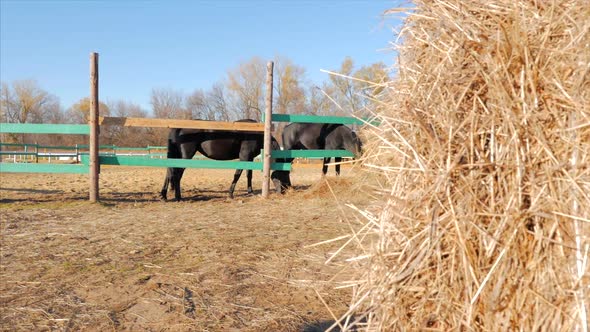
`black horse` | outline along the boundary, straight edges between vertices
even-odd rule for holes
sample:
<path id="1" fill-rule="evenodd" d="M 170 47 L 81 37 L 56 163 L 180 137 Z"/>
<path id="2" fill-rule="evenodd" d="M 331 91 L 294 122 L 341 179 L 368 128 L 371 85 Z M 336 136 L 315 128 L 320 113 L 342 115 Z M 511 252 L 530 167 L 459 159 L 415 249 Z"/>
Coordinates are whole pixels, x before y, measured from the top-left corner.
<path id="1" fill-rule="evenodd" d="M 168 145 L 167 158 L 174 159 L 191 159 L 197 151 L 207 158 L 218 160 L 231 160 L 239 158 L 240 161 L 253 161 L 255 157 L 259 154 L 263 146 L 264 133 L 255 133 L 231 131 L 221 131 L 197 129 L 171 129 L 168 140 Z M 184 172 L 185 168 L 168 168 L 166 177 L 161 192 L 161 198 L 166 201 L 169 183 L 175 194 L 175 200 L 181 200 L 180 181 Z M 232 199 L 236 184 L 240 177 L 243 170 L 238 168 L 234 174 L 234 178 L 229 189 L 229 195 Z M 252 170 L 247 170 L 247 176 L 248 194 L 252 194 Z M 272 149 L 280 149 L 278 142 L 272 137 Z M 281 186 L 277 179 L 273 179 L 273 183 L 277 186 L 277 191 L 281 192 Z M 247 119 L 237 121 L 240 122 L 256 122 L 255 120 Z"/>
<path id="2" fill-rule="evenodd" d="M 362 143 L 356 133 L 347 126 L 340 124 L 304 123 L 291 123 L 285 127 L 282 136 L 284 150 L 318 149 L 323 150 L 347 150 L 353 153 L 356 157 L 360 156 L 362 148 Z M 289 171 L 275 171 L 273 174 L 273 179 L 277 179 L 286 187 L 290 186 Z M 330 157 L 324 158 L 322 171 L 324 175 L 326 174 Z M 340 157 L 335 157 L 336 165 L 336 174 L 340 175 Z M 285 162 L 292 162 L 294 158 L 287 158 Z"/>

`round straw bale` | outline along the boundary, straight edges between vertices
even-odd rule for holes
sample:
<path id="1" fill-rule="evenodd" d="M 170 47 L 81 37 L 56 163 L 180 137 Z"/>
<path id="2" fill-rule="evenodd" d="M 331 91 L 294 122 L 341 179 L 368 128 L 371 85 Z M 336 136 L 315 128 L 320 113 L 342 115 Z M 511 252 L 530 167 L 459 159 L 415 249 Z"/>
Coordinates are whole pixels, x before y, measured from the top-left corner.
<path id="1" fill-rule="evenodd" d="M 358 258 L 353 260 L 358 275 L 348 317 L 358 322 L 357 327 L 371 331 L 416 330 L 467 330 L 504 331 L 508 330 L 587 331 L 590 302 L 588 254 L 590 245 L 590 5 L 587 0 L 546 1 L 476 0 L 416 0 L 414 9 L 408 12 L 398 36 L 397 76 L 388 86 L 387 100 L 375 110 L 382 124 L 368 130 L 372 148 L 365 156 L 365 166 L 384 175 L 379 199 L 386 203 L 379 215 L 369 221 L 355 237 L 367 241 L 358 246 Z"/>

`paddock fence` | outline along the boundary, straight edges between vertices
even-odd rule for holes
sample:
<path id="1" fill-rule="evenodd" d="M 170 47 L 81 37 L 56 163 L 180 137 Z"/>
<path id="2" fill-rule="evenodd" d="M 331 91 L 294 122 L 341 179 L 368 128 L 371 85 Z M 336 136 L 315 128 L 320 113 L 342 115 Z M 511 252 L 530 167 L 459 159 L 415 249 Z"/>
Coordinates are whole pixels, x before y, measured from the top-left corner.
<path id="1" fill-rule="evenodd" d="M 75 148 L 75 152 L 56 154 L 63 156 L 75 155 L 79 164 L 45 163 L 32 163 L 28 162 L 16 163 L 0 162 L 0 172 L 61 173 L 90 174 L 90 184 L 89 195 L 92 202 L 98 201 L 98 181 L 101 165 L 161 167 L 262 170 L 264 176 L 262 195 L 268 197 L 271 170 L 291 171 L 291 163 L 279 163 L 272 160 L 279 158 L 297 158 L 354 157 L 351 152 L 344 150 L 271 150 L 270 137 L 273 122 L 327 123 L 336 124 L 349 124 L 364 125 L 366 121 L 352 117 L 276 114 L 272 114 L 273 63 L 269 62 L 267 69 L 267 94 L 266 107 L 262 123 L 232 122 L 122 117 L 98 117 L 98 54 L 91 52 L 90 61 L 91 112 L 89 124 L 32 124 L 0 123 L 0 133 L 15 133 L 85 135 L 89 136 L 89 144 L 76 147 L 57 147 L 63 150 Z M 221 161 L 206 159 L 173 159 L 138 156 L 133 153 L 117 153 L 117 150 L 138 151 L 151 148 L 120 148 L 113 146 L 99 146 L 98 141 L 99 126 L 147 127 L 164 128 L 185 128 L 264 133 L 264 148 L 261 152 L 261 161 Z M 39 150 L 44 147 L 33 144 L 20 144 L 24 151 L 1 151 L 0 156 L 8 155 L 33 157 L 37 162 L 39 157 L 46 157 Z M 19 146 L 13 143 L 1 143 L 0 148 Z M 80 152 L 81 148 L 89 152 Z M 100 153 L 100 149 L 109 151 Z"/>

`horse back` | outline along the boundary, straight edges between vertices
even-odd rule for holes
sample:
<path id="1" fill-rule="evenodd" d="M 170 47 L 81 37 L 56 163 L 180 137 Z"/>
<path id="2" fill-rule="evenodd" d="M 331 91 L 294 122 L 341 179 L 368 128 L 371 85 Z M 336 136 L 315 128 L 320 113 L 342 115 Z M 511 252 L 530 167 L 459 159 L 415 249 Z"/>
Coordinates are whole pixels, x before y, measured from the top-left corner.
<path id="1" fill-rule="evenodd" d="M 292 123 L 285 127 L 283 134 L 283 144 L 286 149 L 298 148 L 313 149 L 326 149 L 326 142 L 337 133 L 338 128 L 346 126 L 339 124 L 306 123 L 305 123 Z"/>

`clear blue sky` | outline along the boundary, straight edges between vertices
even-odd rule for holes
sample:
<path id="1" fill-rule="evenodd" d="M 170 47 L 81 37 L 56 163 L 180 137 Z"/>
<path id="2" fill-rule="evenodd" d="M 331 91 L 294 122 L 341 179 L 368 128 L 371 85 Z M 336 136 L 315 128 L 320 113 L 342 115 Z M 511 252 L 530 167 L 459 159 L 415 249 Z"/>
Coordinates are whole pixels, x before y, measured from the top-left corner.
<path id="1" fill-rule="evenodd" d="M 393 63 L 393 52 L 385 51 L 393 37 L 391 27 L 400 24 L 391 18 L 382 19 L 383 10 L 397 6 L 398 1 L 307 0 L 299 1 L 240 1 L 234 0 L 204 1 L 122 1 L 113 0 L 91 1 L 25 1 L 0 0 L 0 80 L 6 84 L 16 80 L 35 79 L 43 89 L 58 97 L 64 109 L 89 94 L 89 53 L 95 51 L 99 53 L 100 101 L 123 100 L 137 104 L 151 112 L 149 101 L 152 88 L 171 88 L 187 94 L 198 88 L 207 89 L 225 77 L 228 70 L 255 56 L 270 60 L 276 55 L 284 56 L 306 69 L 306 76 L 311 82 L 320 83 L 328 78 L 320 69 L 337 69 L 346 56 L 352 56 L 357 66 L 382 61 L 388 65 Z"/>

